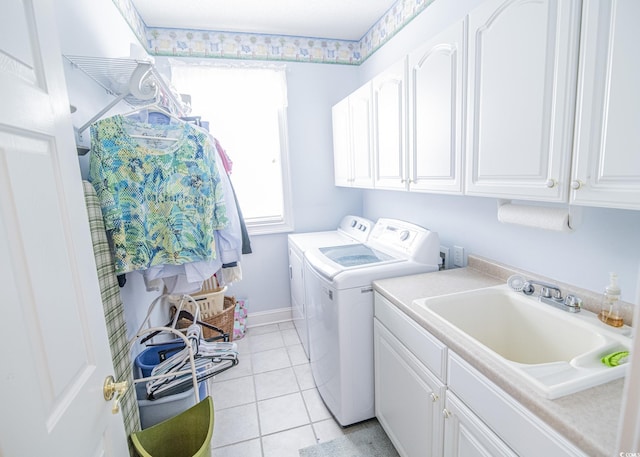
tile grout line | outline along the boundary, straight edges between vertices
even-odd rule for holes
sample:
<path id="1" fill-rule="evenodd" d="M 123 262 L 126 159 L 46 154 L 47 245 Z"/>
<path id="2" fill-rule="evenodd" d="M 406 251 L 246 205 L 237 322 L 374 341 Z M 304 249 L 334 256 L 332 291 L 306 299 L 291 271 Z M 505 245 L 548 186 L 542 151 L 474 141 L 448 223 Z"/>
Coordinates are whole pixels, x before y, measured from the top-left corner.
<path id="1" fill-rule="evenodd" d="M 291 328 L 280 328 L 264 333 L 260 333 L 256 336 L 278 333 L 282 341 L 282 347 L 285 351 L 289 365 L 283 368 L 278 368 L 257 373 L 255 373 L 253 364 L 251 362 L 250 371 L 247 375 L 220 381 L 223 382 L 233 381 L 245 377 L 250 376 L 254 391 L 254 401 L 228 407 L 223 409 L 229 409 L 233 407 L 254 404 L 258 427 L 258 436 L 222 446 L 214 449 L 222 449 L 259 439 L 260 449 L 260 456 L 265 457 L 265 449 L 263 441 L 264 437 L 270 436 L 308 426 L 310 426 L 315 443 L 317 444 L 319 440 L 311 415 L 310 408 L 305 399 L 301 382 L 294 367 L 306 365 L 302 363 L 295 364 L 291 354 L 288 349 L 302 343 L 288 344 L 282 332 Z M 263 434 L 263 428 L 258 405 L 260 401 L 269 400 L 278 398 L 297 393 L 302 399 L 305 411 L 307 421 L 303 424 L 266 434 Z M 256 375 L 277 371 L 288 368 L 292 371 L 295 381 L 296 391 L 261 400 L 258 399 L 258 390 L 257 386 Z M 251 349 L 251 345 L 248 341 L 248 351 L 245 355 L 250 357 L 254 354 L 278 348 L 274 348 L 255 352 Z M 251 335 L 246 335 L 249 341 Z M 312 391 L 315 387 L 306 390 Z M 213 379 L 211 384 L 214 384 Z"/>

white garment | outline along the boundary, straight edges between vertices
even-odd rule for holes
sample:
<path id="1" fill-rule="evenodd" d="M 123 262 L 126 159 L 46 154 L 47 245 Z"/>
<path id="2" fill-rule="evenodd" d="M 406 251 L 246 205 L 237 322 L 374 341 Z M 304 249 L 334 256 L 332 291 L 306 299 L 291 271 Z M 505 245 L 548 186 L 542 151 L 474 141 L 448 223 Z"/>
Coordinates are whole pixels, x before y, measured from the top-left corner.
<path id="1" fill-rule="evenodd" d="M 144 279 L 147 291 L 157 290 L 161 291 L 166 287 L 167 293 L 174 294 L 190 294 L 200 291 L 205 280 L 210 278 L 220 269 L 222 264 L 219 258 L 209 261 L 193 262 L 181 265 L 161 265 L 155 266 L 141 272 Z"/>
<path id="2" fill-rule="evenodd" d="M 242 280 L 242 272 L 240 264 L 236 265 L 238 266 L 233 267 L 221 268 L 222 275 L 222 279 L 220 282 L 221 285 L 227 285 Z"/>

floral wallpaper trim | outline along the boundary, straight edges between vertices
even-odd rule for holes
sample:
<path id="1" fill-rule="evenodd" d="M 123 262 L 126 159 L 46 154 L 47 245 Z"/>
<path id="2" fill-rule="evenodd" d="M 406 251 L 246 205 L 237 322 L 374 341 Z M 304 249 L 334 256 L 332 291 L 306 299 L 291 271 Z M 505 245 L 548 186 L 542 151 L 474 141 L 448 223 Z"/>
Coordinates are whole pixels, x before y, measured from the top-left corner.
<path id="1" fill-rule="evenodd" d="M 204 30 L 147 27 L 130 0 L 112 0 L 149 54 L 159 56 L 184 56 L 252 60 L 267 60 L 360 65 L 378 49 L 435 0 L 398 0 L 369 30 L 359 41 L 338 40 L 280 35 L 254 34 Z"/>
<path id="2" fill-rule="evenodd" d="M 147 27 L 131 0 L 112 0 L 116 7 L 131 29 L 145 49 L 147 46 L 145 36 Z"/>
<path id="3" fill-rule="evenodd" d="M 325 63 L 360 64 L 362 60 L 358 41 L 345 41 L 274 35 L 253 34 L 209 31 L 159 28 L 147 28 L 147 50 L 153 55 L 164 56 L 184 56 L 222 58 L 291 61 Z"/>

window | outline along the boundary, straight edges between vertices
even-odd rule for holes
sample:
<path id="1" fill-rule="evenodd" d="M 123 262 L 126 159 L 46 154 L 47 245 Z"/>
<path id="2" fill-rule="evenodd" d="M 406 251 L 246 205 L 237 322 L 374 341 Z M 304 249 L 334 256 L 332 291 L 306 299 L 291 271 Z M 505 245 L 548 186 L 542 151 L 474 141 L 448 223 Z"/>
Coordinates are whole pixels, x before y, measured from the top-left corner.
<path id="1" fill-rule="evenodd" d="M 231 178 L 248 230 L 252 234 L 262 234 L 289 231 L 293 228 L 288 163 L 286 116 L 287 104 L 285 66 L 260 67 L 186 63 L 182 61 L 171 61 L 172 82 L 179 93 L 190 94 L 192 103 L 192 115 L 201 116 L 202 120 L 209 122 L 209 130 L 227 152 L 233 163 Z"/>

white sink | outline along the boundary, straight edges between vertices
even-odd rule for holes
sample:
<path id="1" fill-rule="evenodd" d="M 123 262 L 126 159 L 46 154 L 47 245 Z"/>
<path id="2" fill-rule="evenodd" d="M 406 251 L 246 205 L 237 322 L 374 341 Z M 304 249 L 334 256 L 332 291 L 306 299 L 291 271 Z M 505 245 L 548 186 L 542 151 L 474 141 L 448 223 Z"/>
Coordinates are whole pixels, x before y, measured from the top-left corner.
<path id="1" fill-rule="evenodd" d="M 622 329 L 607 328 L 594 314 L 584 310 L 576 314 L 557 309 L 503 285 L 447 295 L 415 300 L 412 305 L 413 309 L 427 319 L 436 319 L 460 333 L 508 369 L 527 380 L 540 394 L 551 399 L 580 391 L 624 376 L 628 366 L 609 367 L 600 362 L 601 357 L 616 351 L 628 350 L 631 346 L 630 329 L 626 327 Z"/>

